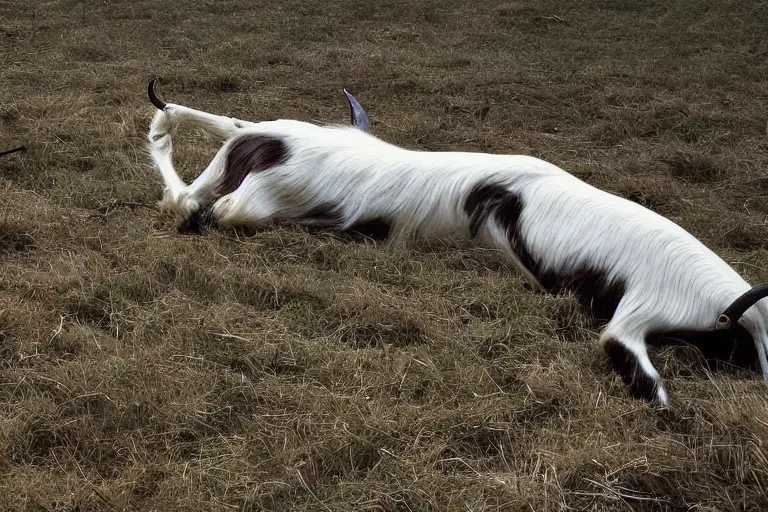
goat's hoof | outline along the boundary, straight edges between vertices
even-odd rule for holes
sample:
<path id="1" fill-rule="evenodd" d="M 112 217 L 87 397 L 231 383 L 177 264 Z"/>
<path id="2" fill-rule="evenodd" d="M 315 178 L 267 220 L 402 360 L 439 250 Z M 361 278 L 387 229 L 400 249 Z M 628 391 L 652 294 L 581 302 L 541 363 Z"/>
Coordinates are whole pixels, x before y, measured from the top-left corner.
<path id="1" fill-rule="evenodd" d="M 629 386 L 629 392 L 632 397 L 646 402 L 655 409 L 666 409 L 669 405 L 669 400 L 667 392 L 663 384 L 660 380 L 644 374 L 637 374 Z"/>
<path id="2" fill-rule="evenodd" d="M 199 234 L 208 229 L 215 228 L 218 224 L 211 207 L 207 206 L 196 210 L 185 219 L 178 228 L 178 232 L 181 234 Z"/>

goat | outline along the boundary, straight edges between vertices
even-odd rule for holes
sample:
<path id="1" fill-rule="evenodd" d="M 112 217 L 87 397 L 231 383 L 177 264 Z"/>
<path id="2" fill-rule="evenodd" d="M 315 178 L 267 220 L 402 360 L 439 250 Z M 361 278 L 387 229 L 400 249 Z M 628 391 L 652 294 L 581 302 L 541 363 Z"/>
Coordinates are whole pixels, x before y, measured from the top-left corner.
<path id="1" fill-rule="evenodd" d="M 212 114 L 160 100 L 151 81 L 148 86 L 148 98 L 157 109 L 148 134 L 150 155 L 165 185 L 162 204 L 185 217 L 181 232 L 216 226 L 264 226 L 273 221 L 286 221 L 340 231 L 358 231 L 380 239 L 397 240 L 434 236 L 467 239 L 495 247 L 536 286 L 551 293 L 573 292 L 593 316 L 606 322 L 599 339 L 612 365 L 627 385 L 631 396 L 665 408 L 670 399 L 660 376 L 648 357 L 647 344 L 663 338 L 690 341 L 721 355 L 759 368 L 768 383 L 768 307 L 758 301 L 768 295 L 768 284 L 753 288 L 729 265 L 679 225 L 635 203 L 593 187 L 551 163 L 530 156 L 453 152 L 410 151 L 387 143 L 356 127 L 320 126 L 290 119 L 252 123 Z M 184 123 L 196 126 L 226 141 L 208 166 L 189 186 L 180 179 L 172 165 L 172 129 Z"/>

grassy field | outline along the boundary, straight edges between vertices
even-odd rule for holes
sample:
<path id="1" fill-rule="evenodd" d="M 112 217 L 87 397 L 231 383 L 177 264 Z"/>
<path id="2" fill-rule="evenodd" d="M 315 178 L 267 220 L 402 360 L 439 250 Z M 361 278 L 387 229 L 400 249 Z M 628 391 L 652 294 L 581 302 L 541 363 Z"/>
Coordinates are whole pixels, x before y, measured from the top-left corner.
<path id="1" fill-rule="evenodd" d="M 166 100 L 251 120 L 291 118 L 322 123 L 348 122 L 342 87 L 348 87 L 367 108 L 375 135 L 410 148 L 532 154 L 551 161 L 598 187 L 628 197 L 676 221 L 719 253 L 751 282 L 768 282 L 768 132 L 768 4 L 764 1 L 390 1 L 255 1 L 249 0 L 0 2 L 0 150 L 24 142 L 30 151 L 0 158 L 0 511 L 299 510 L 307 511 L 654 510 L 766 510 L 768 506 L 768 388 L 752 374 L 710 374 L 691 350 L 665 348 L 651 354 L 672 395 L 670 410 L 656 411 L 630 398 L 597 345 L 598 331 L 580 315 L 576 299 L 535 294 L 495 253 L 450 243 L 402 249 L 282 228 L 245 236 L 230 231 L 183 237 L 175 232 L 179 220 L 157 210 L 161 187 L 144 148 L 145 133 L 154 110 L 145 98 L 146 80 L 159 75 Z M 217 147 L 198 133 L 184 133 L 175 138 L 178 168 L 188 180 L 198 175 Z"/>

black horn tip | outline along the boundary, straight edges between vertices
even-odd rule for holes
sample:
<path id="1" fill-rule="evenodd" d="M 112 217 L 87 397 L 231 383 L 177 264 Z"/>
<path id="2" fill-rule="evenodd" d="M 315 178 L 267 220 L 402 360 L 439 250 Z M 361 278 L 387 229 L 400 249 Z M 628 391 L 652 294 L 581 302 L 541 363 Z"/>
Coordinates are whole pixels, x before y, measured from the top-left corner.
<path id="1" fill-rule="evenodd" d="M 156 108 L 160 110 L 164 110 L 167 104 L 158 96 L 155 89 L 155 85 L 158 79 L 153 79 L 149 81 L 147 88 L 147 94 L 150 101 Z"/>

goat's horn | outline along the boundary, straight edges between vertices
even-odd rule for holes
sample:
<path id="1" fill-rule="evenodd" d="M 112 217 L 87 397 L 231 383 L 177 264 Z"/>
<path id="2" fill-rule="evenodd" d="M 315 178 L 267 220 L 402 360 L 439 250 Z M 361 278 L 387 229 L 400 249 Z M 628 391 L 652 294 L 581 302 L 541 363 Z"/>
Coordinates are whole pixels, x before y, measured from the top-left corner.
<path id="1" fill-rule="evenodd" d="M 362 106 L 354 96 L 345 89 L 342 89 L 348 101 L 350 110 L 350 121 L 352 125 L 363 131 L 368 132 L 370 131 L 370 126 L 368 117 Z"/>
<path id="2" fill-rule="evenodd" d="M 6 155 L 21 151 L 26 151 L 26 147 L 22 145 L 17 147 L 2 151 L 0 151 L 0 156 Z"/>
<path id="3" fill-rule="evenodd" d="M 745 312 L 758 301 L 768 296 L 768 284 L 761 284 L 752 288 L 737 298 L 718 318 L 716 327 L 719 329 L 728 329 L 735 325 Z"/>
<path id="4" fill-rule="evenodd" d="M 148 97 L 150 101 L 156 108 L 160 110 L 164 110 L 166 106 L 166 102 L 163 101 L 157 94 L 155 90 L 155 85 L 158 79 L 153 79 L 148 83 L 147 90 Z"/>

